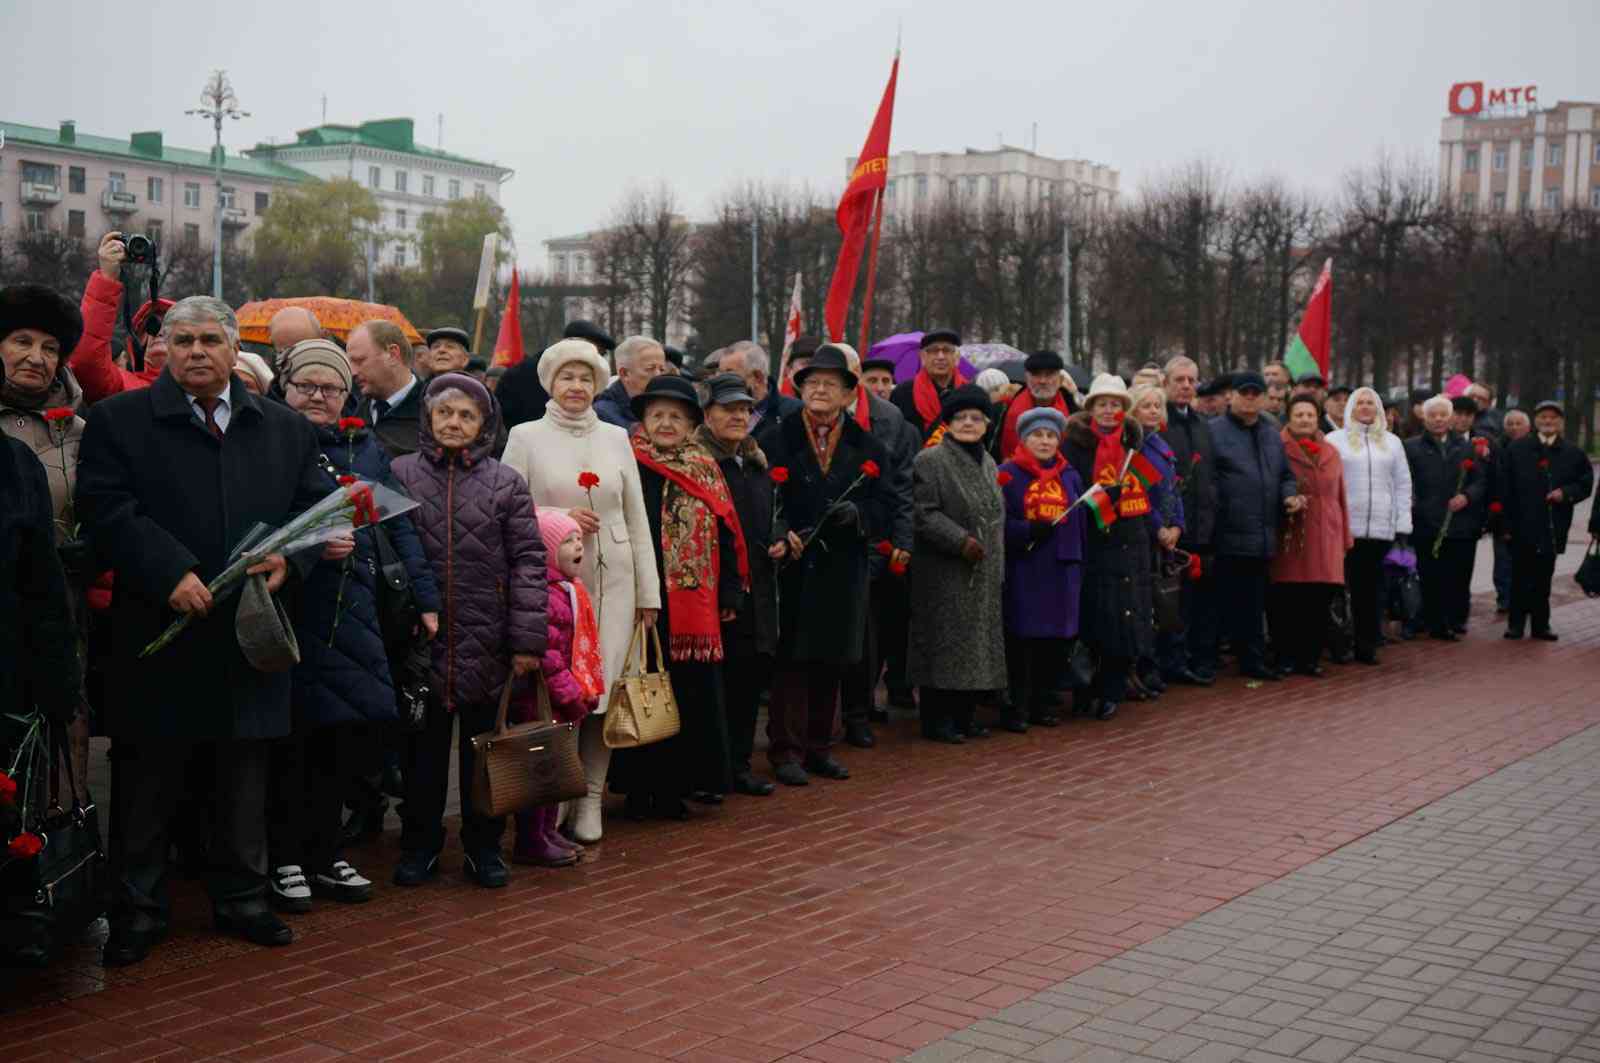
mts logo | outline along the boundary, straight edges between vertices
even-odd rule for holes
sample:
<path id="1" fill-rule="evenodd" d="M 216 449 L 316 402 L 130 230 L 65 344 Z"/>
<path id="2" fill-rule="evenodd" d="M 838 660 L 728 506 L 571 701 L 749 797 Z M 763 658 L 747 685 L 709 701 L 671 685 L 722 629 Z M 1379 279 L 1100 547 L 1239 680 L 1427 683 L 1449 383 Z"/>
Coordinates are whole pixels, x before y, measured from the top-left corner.
<path id="1" fill-rule="evenodd" d="M 1488 107 L 1497 107 L 1523 105 L 1530 107 L 1537 105 L 1537 86 L 1533 85 L 1485 90 L 1483 81 L 1458 83 L 1451 87 L 1448 98 L 1449 113 L 1453 115 L 1476 115 Z"/>

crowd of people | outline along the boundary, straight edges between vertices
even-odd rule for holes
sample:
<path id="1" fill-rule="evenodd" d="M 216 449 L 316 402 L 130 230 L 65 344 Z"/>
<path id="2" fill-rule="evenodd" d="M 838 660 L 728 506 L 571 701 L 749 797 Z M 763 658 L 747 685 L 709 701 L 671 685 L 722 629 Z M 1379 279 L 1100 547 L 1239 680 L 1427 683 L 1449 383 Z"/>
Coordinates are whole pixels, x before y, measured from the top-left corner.
<path id="1" fill-rule="evenodd" d="M 112 350 L 122 246 L 111 237 L 79 305 L 35 285 L 0 290 L 0 422 L 11 448 L 0 474 L 0 609 L 11 619 L 0 638 L 0 710 L 63 720 L 81 788 L 91 732 L 111 737 L 109 965 L 136 964 L 167 934 L 172 856 L 203 870 L 218 929 L 267 946 L 293 940 L 280 914 L 369 899 L 374 884 L 345 858 L 350 842 L 382 830 L 390 797 L 401 800 L 397 886 L 418 886 L 440 871 L 452 744 L 457 748 L 464 875 L 484 888 L 507 884 L 506 821 L 475 804 L 473 736 L 492 729 L 503 694 L 526 719 L 537 675 L 556 719 L 576 725 L 587 794 L 514 816 L 509 863 L 569 867 L 603 837 L 608 790 L 629 820 L 690 819 L 692 806 L 850 777 L 835 744 L 872 748 L 892 709 L 916 711 L 925 740 L 953 745 L 1079 718 L 1111 720 L 1123 705 L 1217 682 L 1226 656 L 1250 682 L 1324 676 L 1328 663 L 1377 665 L 1384 643 L 1423 634 L 1449 643 L 1465 632 L 1477 540 L 1492 535 L 1505 638 L 1550 639 L 1551 572 L 1594 477 L 1554 401 L 1502 414 L 1482 384 L 1454 399 L 1422 391 L 1401 411 L 1371 387 L 1339 387 L 1275 364 L 1203 381 L 1188 357 L 1080 381 L 1053 351 L 1029 354 L 1018 382 L 987 371 L 969 382 L 956 332 L 925 331 L 916 374 L 897 382 L 896 364 L 802 336 L 778 373 L 761 345 L 733 342 L 694 367 L 653 337 L 613 338 L 582 320 L 535 358 L 489 373 L 459 327 L 436 327 L 416 349 L 394 323 L 367 320 L 336 343 L 308 310 L 290 307 L 272 321 L 270 354 L 242 351 L 233 309 L 204 295 L 141 307 L 124 350 Z M 246 593 L 214 597 L 208 587 L 255 525 L 278 527 L 354 477 L 401 491 L 417 509 L 257 565 Z M 604 738 L 606 706 L 642 632 L 653 632 L 680 714 L 675 737 L 613 753 Z M 286 662 L 259 643 L 261 601 L 288 616 L 297 648 Z M 1390 585 L 1414 566 L 1423 604 L 1395 620 Z M 195 621 L 164 650 L 144 651 L 177 616 Z M 765 704 L 770 778 L 756 766 L 756 730 Z"/>

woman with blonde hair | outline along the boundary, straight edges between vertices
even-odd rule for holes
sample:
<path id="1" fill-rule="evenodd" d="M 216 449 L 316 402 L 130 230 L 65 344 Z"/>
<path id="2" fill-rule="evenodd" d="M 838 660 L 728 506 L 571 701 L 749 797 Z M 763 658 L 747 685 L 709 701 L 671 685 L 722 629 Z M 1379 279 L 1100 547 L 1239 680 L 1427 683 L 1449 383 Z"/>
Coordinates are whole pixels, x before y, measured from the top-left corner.
<path id="1" fill-rule="evenodd" d="M 1375 666 L 1381 616 L 1380 603 L 1384 557 L 1397 540 L 1403 545 L 1412 531 L 1412 486 L 1409 466 L 1401 440 L 1388 426 L 1382 401 L 1373 387 L 1357 387 L 1345 405 L 1344 427 L 1326 437 L 1342 459 L 1347 508 L 1353 544 L 1345 559 L 1345 582 L 1350 592 L 1356 661 Z"/>
<path id="2" fill-rule="evenodd" d="M 511 428 L 502 462 L 525 478 L 537 507 L 563 510 L 578 523 L 584 537 L 582 580 L 593 596 L 599 627 L 604 678 L 608 689 L 620 672 L 636 620 L 653 623 L 660 607 L 659 578 L 639 471 L 626 430 L 600 421 L 593 408 L 594 398 L 606 384 L 610 371 L 596 347 L 588 341 L 569 337 L 544 350 L 537 365 L 540 382 L 550 396 L 544 417 Z M 580 748 L 588 783 L 587 796 L 580 800 L 570 828 L 575 841 L 587 845 L 602 837 L 601 807 L 611 756 L 602 738 L 607 696 L 601 696 L 598 710 L 585 718 L 580 730 Z"/>

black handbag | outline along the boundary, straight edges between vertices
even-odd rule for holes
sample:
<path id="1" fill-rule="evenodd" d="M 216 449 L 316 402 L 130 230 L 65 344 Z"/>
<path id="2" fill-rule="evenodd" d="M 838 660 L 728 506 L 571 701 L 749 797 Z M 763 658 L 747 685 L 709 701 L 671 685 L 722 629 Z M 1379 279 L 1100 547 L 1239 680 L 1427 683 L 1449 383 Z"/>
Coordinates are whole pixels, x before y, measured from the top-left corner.
<path id="1" fill-rule="evenodd" d="M 1421 617 L 1423 605 L 1423 596 L 1420 578 L 1415 570 L 1407 570 L 1394 581 L 1392 596 L 1392 610 L 1398 620 L 1409 623 L 1414 623 Z"/>
<path id="2" fill-rule="evenodd" d="M 385 645 L 393 658 L 396 650 L 404 650 L 411 643 L 420 622 L 420 614 L 409 574 L 382 524 L 371 527 L 376 547 L 377 560 L 374 573 L 376 585 L 376 606 L 380 628 Z"/>
<path id="3" fill-rule="evenodd" d="M 1157 561 L 1152 587 L 1152 599 L 1156 632 L 1164 634 L 1173 633 L 1183 630 L 1181 598 L 1183 580 L 1188 564 L 1188 555 L 1184 552 L 1181 563 L 1177 558 L 1178 551 L 1169 559 L 1164 558 Z"/>
<path id="4" fill-rule="evenodd" d="M 1092 654 L 1085 642 L 1080 638 L 1074 640 L 1065 661 L 1065 674 L 1070 686 L 1075 689 L 1088 688 L 1093 681 L 1095 668 Z"/>
<path id="5" fill-rule="evenodd" d="M 1574 578 L 1588 598 L 1600 597 L 1600 539 L 1591 539 L 1586 555 L 1576 571 Z"/>
<path id="6" fill-rule="evenodd" d="M 47 719 L 41 723 L 48 737 L 49 795 L 44 812 L 22 827 L 43 839 L 43 848 L 33 857 L 17 858 L 0 853 L 0 962 L 13 966 L 48 967 L 65 944 L 70 943 L 105 912 L 106 875 L 96 805 L 80 803 L 64 725 Z M 59 799 L 61 765 L 65 765 L 72 807 L 64 808 Z M 19 785 L 35 786 L 31 771 Z"/>

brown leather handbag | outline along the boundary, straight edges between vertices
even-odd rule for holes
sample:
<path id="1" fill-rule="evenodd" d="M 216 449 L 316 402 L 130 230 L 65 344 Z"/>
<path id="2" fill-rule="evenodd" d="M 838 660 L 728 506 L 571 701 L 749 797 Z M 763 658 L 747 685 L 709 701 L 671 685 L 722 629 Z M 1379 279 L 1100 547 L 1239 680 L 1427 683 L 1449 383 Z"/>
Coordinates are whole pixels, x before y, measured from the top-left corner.
<path id="1" fill-rule="evenodd" d="M 471 785 L 472 803 L 480 815 L 493 817 L 586 796 L 588 786 L 578 751 L 578 731 L 574 725 L 554 722 L 548 690 L 541 673 L 534 672 L 530 680 L 537 685 L 538 717 L 533 721 L 507 727 L 507 712 L 516 676 L 509 676 L 501 695 L 494 730 L 470 738 L 475 756 L 475 770 Z"/>
<path id="2" fill-rule="evenodd" d="M 623 670 L 614 683 L 607 706 L 602 737 L 605 745 L 613 749 L 636 747 L 662 741 L 679 733 L 681 722 L 657 628 L 651 625 L 646 636 L 644 624 L 638 623 L 629 644 Z M 647 643 L 653 644 L 658 671 L 649 670 Z"/>

